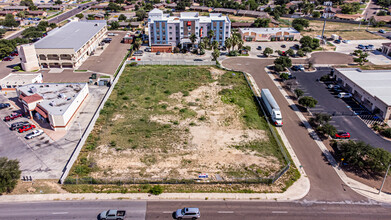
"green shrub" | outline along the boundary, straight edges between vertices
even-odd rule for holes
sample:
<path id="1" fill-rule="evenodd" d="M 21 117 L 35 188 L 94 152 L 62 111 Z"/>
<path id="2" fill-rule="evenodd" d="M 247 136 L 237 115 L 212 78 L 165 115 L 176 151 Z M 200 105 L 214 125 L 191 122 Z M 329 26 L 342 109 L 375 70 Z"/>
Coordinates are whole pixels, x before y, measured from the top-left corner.
<path id="1" fill-rule="evenodd" d="M 384 129 L 384 131 L 382 132 L 382 136 L 383 135 L 388 138 L 391 138 L 391 128 L 386 128 L 388 129 Z"/>
<path id="2" fill-rule="evenodd" d="M 17 66 L 14 66 L 13 69 L 18 71 L 22 69 L 21 68 L 18 64 Z"/>
<path id="3" fill-rule="evenodd" d="M 152 188 L 150 188 L 148 192 L 151 194 L 156 195 L 162 194 L 163 192 L 163 187 L 159 185 L 157 185 L 153 186 Z"/>
<path id="4" fill-rule="evenodd" d="M 128 65 L 132 66 L 136 66 L 137 64 L 137 62 L 132 62 Z"/>

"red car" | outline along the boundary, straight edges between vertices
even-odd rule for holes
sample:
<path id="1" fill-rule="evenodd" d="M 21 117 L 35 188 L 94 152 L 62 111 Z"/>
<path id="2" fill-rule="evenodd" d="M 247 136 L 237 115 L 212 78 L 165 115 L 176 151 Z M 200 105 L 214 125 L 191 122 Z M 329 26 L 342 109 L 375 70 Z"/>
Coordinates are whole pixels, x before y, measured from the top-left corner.
<path id="1" fill-rule="evenodd" d="M 18 52 L 16 51 L 12 52 L 11 52 L 10 56 L 15 57 L 13 56 L 18 56 Z"/>
<path id="2" fill-rule="evenodd" d="M 4 61 L 11 61 L 15 58 L 9 56 L 2 59 Z"/>
<path id="3" fill-rule="evenodd" d="M 23 114 L 17 113 L 13 113 L 10 115 L 5 117 L 4 120 L 5 121 L 10 121 L 23 116 L 21 115 Z"/>
<path id="4" fill-rule="evenodd" d="M 339 132 L 335 134 L 335 138 L 338 139 L 346 139 L 350 138 L 350 133 L 346 132 Z"/>
<path id="5" fill-rule="evenodd" d="M 20 133 L 22 133 L 30 130 L 35 128 L 37 126 L 33 125 L 27 125 L 25 126 L 24 126 L 17 131 Z"/>

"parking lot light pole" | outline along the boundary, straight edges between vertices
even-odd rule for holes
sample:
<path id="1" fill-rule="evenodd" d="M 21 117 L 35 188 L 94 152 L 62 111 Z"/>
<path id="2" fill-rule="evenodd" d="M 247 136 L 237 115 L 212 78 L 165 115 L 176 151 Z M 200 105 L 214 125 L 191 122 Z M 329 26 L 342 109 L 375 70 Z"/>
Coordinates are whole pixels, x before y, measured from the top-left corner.
<path id="1" fill-rule="evenodd" d="M 381 186 L 379 190 L 378 194 L 380 194 L 385 182 L 386 178 L 388 174 L 388 172 L 390 168 L 391 164 L 389 164 L 385 175 Z"/>

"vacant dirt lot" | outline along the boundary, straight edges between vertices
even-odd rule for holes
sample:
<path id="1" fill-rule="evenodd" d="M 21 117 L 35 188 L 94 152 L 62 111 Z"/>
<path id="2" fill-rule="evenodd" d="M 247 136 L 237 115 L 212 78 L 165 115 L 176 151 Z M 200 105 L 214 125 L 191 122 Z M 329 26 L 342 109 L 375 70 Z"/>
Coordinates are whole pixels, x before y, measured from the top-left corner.
<path id="1" fill-rule="evenodd" d="M 281 154 L 266 128 L 266 122 L 258 113 L 257 107 L 253 101 L 251 90 L 247 87 L 245 79 L 241 74 L 219 70 L 212 67 L 142 66 L 128 68 L 121 78 L 104 109 L 77 163 L 73 169 L 73 175 L 110 179 L 137 179 L 150 180 L 173 179 L 196 179 L 200 173 L 208 173 L 211 180 L 230 180 L 240 178 L 268 177 L 280 169 L 284 164 Z"/>

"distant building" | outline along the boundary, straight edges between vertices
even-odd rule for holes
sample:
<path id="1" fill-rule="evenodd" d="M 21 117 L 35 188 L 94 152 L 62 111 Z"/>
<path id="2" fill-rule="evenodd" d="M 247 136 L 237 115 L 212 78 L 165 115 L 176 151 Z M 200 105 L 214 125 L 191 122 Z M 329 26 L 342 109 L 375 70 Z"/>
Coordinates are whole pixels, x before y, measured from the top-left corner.
<path id="1" fill-rule="evenodd" d="M 299 40 L 301 37 L 300 32 L 299 32 L 293 28 L 239 28 L 239 32 L 241 35 L 244 41 L 270 41 L 295 40 Z"/>
<path id="2" fill-rule="evenodd" d="M 2 8 L 4 9 L 2 10 L 9 11 L 27 11 L 30 9 L 26 6 L 6 6 Z"/>
<path id="3" fill-rule="evenodd" d="M 40 73 L 21 73 L 23 74 L 17 73 L 12 73 L 0 80 L 0 86 L 1 90 L 15 90 L 19 87 L 34 83 L 42 83 L 42 74 Z"/>
<path id="4" fill-rule="evenodd" d="M 28 15 L 35 16 L 41 16 L 46 17 L 47 16 L 47 12 L 43 11 L 28 11 Z"/>
<path id="5" fill-rule="evenodd" d="M 382 46 L 381 50 L 382 48 L 382 53 L 388 56 L 391 56 L 391 42 L 387 43 L 383 43 Z"/>
<path id="6" fill-rule="evenodd" d="M 34 84 L 31 84 L 17 88 L 17 93 L 19 100 L 23 106 L 23 112 L 36 120 L 39 120 L 45 123 L 48 123 L 53 130 L 67 130 L 71 124 L 71 120 L 75 117 L 77 112 L 87 97 L 89 93 L 88 85 L 85 83 L 62 83 L 58 84 L 52 83 L 38 83 Z"/>
<path id="7" fill-rule="evenodd" d="M 38 4 L 37 9 L 42 10 L 63 10 L 64 8 L 64 6 L 62 5 L 45 4 L 44 4 L 40 5 L 39 6 Z"/>
<path id="8" fill-rule="evenodd" d="M 334 72 L 334 76 L 339 84 L 341 84 L 346 90 L 352 94 L 355 99 L 363 105 L 369 110 L 373 113 L 379 116 L 386 121 L 391 120 L 391 70 L 363 70 L 355 68 L 339 68 Z"/>
<path id="9" fill-rule="evenodd" d="M 153 9 L 149 14 L 148 20 L 149 40 L 149 46 L 156 45 L 175 46 L 179 45 L 183 48 L 189 48 L 192 44 L 189 37 L 193 34 L 195 34 L 197 38 L 194 44 L 198 44 L 202 38 L 206 37 L 209 30 L 214 31 L 215 35 L 212 39 L 218 41 L 220 45 L 224 45 L 225 39 L 231 36 L 231 22 L 228 17 L 221 14 L 211 13 L 207 16 L 199 16 L 199 12 L 182 12 L 179 17 L 177 16 L 171 16 L 168 14 L 164 14 L 160 9 Z"/>
<path id="10" fill-rule="evenodd" d="M 25 45 L 18 47 L 22 68 L 28 71 L 37 67 L 44 68 L 72 68 L 77 69 L 99 45 L 99 44 L 107 35 L 107 26 L 105 21 L 73 21 L 59 28 L 57 28 L 49 32 L 47 36 L 31 45 Z"/>

